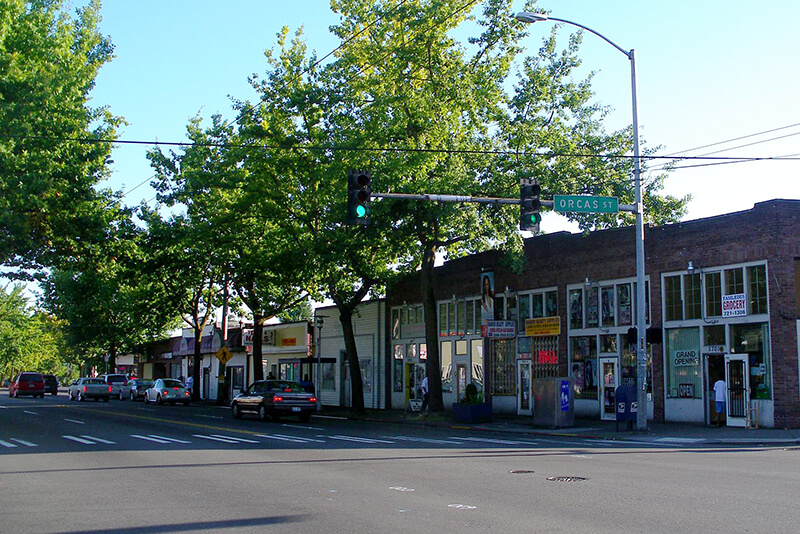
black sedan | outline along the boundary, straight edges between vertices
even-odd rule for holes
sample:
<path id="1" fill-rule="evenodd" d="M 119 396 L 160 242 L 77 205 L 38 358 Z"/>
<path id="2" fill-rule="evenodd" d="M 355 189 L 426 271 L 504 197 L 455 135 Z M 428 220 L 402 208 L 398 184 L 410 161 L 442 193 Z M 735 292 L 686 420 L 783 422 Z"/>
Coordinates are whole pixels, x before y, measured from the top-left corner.
<path id="1" fill-rule="evenodd" d="M 297 382 L 282 380 L 266 380 L 256 382 L 232 399 L 231 406 L 233 418 L 240 418 L 245 413 L 254 413 L 262 420 L 266 420 L 268 416 L 275 420 L 287 415 L 297 415 L 302 422 L 308 422 L 312 414 L 316 409 L 317 400 L 314 394 L 306 392 L 302 386 Z"/>
<path id="2" fill-rule="evenodd" d="M 127 397 L 132 401 L 144 398 L 144 394 L 147 389 L 153 385 L 154 380 L 144 379 L 130 379 L 125 386 L 120 389 L 120 401 Z"/>

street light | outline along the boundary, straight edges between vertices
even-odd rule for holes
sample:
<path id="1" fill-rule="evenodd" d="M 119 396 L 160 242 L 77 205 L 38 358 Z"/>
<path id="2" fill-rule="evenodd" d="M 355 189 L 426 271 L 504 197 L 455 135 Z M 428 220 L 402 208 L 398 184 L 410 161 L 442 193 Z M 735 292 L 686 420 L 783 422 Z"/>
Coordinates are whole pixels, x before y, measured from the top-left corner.
<path id="1" fill-rule="evenodd" d="M 635 209 L 636 218 L 635 229 L 636 253 L 636 277 L 637 289 L 636 293 L 637 365 L 637 400 L 638 404 L 637 421 L 637 429 L 642 430 L 647 428 L 646 368 L 647 362 L 646 350 L 645 279 L 644 234 L 643 212 L 644 208 L 641 185 L 640 153 L 638 119 L 635 50 L 627 51 L 600 33 L 586 26 L 569 20 L 552 17 L 542 13 L 520 12 L 514 17 L 519 21 L 527 23 L 541 22 L 549 20 L 569 24 L 585 30 L 601 38 L 627 57 L 631 67 L 632 115 L 633 125 L 634 159 Z"/>
<path id="2" fill-rule="evenodd" d="M 322 407 L 321 402 L 322 380 L 321 357 L 321 331 L 324 324 L 324 319 L 328 316 L 318 315 L 315 314 L 315 325 L 317 328 L 317 343 L 316 347 L 317 373 L 316 387 L 317 411 L 321 411 Z"/>

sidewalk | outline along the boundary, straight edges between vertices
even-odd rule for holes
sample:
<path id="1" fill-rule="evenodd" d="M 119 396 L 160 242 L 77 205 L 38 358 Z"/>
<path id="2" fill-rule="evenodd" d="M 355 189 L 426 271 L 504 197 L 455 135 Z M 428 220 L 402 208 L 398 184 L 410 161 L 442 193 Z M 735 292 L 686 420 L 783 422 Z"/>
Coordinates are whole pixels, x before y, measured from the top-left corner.
<path id="1" fill-rule="evenodd" d="M 347 418 L 346 419 L 459 429 L 466 429 L 522 435 L 537 435 L 669 445 L 705 445 L 788 446 L 800 445 L 800 429 L 742 428 L 708 426 L 679 423 L 659 423 L 649 422 L 646 430 L 627 430 L 626 424 L 620 424 L 617 432 L 616 422 L 576 418 L 574 426 L 558 429 L 534 426 L 530 417 L 510 415 L 495 415 L 493 421 L 487 423 L 471 424 L 456 422 L 450 412 L 422 414 L 397 410 L 369 410 L 362 416 L 357 416 L 342 408 L 325 407 L 320 416 Z"/>

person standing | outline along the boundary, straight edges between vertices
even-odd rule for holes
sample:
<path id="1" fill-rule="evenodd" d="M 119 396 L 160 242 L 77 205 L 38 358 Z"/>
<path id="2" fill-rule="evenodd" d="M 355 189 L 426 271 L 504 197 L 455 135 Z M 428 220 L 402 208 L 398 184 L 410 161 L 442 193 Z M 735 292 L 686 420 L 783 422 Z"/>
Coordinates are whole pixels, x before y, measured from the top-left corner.
<path id="1" fill-rule="evenodd" d="M 725 412 L 727 385 L 724 379 L 721 378 L 714 383 L 713 388 L 715 395 L 716 421 L 716 425 L 720 427 L 721 417 Z"/>
<path id="2" fill-rule="evenodd" d="M 192 374 L 190 374 L 187 379 L 186 382 L 186 390 L 192 393 L 194 380 Z"/>
<path id="3" fill-rule="evenodd" d="M 428 379 L 427 374 L 423 379 L 421 383 L 420 390 L 422 394 L 422 401 L 421 412 L 425 412 L 428 406 L 429 396 L 429 390 Z"/>

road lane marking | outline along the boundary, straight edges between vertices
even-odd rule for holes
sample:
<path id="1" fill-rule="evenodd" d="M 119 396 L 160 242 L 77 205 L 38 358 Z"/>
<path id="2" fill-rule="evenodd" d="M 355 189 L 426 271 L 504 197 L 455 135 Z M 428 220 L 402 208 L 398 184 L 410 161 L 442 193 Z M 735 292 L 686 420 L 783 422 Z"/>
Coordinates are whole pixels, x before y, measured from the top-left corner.
<path id="1" fill-rule="evenodd" d="M 203 435 L 193 434 L 194 437 L 226 443 L 232 444 L 249 443 L 261 443 L 258 441 L 252 440 L 248 440 L 244 438 L 239 438 L 230 436 L 216 435 Z"/>
<path id="2" fill-rule="evenodd" d="M 39 415 L 39 413 L 37 412 L 25 410 L 24 409 L 23 413 L 35 415 Z"/>
<path id="3" fill-rule="evenodd" d="M 82 421 L 76 420 L 65 418 L 64 417 L 64 421 L 65 421 L 78 424 L 86 424 Z"/>
<path id="4" fill-rule="evenodd" d="M 318 439 L 293 436 L 277 434 L 272 435 L 260 434 L 259 433 L 258 437 L 262 437 L 270 439 L 273 439 L 298 443 L 325 443 L 325 440 L 318 440 Z"/>
<path id="5" fill-rule="evenodd" d="M 458 437 L 450 436 L 449 439 L 453 439 L 457 440 L 475 442 L 494 444 L 509 445 L 518 445 L 523 444 L 523 442 L 507 440 L 487 438 L 469 437 Z"/>
<path id="6" fill-rule="evenodd" d="M 130 435 L 135 438 L 149 441 L 161 444 L 177 443 L 184 444 L 188 444 L 192 441 L 183 440 L 157 435 L 151 435 L 144 436 L 146 435 Z"/>
<path id="7" fill-rule="evenodd" d="M 389 439 L 393 439 L 403 441 L 415 442 L 437 444 L 462 444 L 461 442 L 457 441 L 446 440 L 429 438 L 422 438 L 418 437 L 406 436 L 400 435 L 402 436 L 381 436 Z"/>
<path id="8" fill-rule="evenodd" d="M 387 444 L 393 444 L 397 442 L 386 440 L 377 439 L 369 438 L 365 438 L 353 436 L 336 435 L 329 438 L 334 439 L 353 442 L 359 443 L 376 444 L 380 443 Z"/>
<path id="9" fill-rule="evenodd" d="M 282 424 L 281 426 L 288 428 L 294 428 L 306 430 L 310 430 L 321 431 L 325 429 L 321 427 L 314 427 L 298 425 L 288 424 Z"/>
<path id="10" fill-rule="evenodd" d="M 223 419 L 223 417 L 221 416 L 216 416 L 199 414 L 198 413 L 197 417 L 200 417 L 214 419 Z"/>
<path id="11" fill-rule="evenodd" d="M 63 435 L 62 437 L 69 440 L 76 441 L 76 442 L 88 445 L 95 445 L 96 443 L 92 441 L 69 435 Z"/>
<path id="12" fill-rule="evenodd" d="M 11 438 L 11 441 L 13 441 L 26 446 L 31 447 L 36 447 L 39 445 L 15 438 Z"/>
<path id="13" fill-rule="evenodd" d="M 87 435 L 81 435 L 80 437 L 87 439 L 93 440 L 100 443 L 107 444 L 116 444 L 116 442 L 111 441 L 100 438 Z"/>
<path id="14" fill-rule="evenodd" d="M 0 445 L 1 445 L 8 448 L 13 448 L 17 447 L 17 445 L 9 442 L 3 441 L 5 440 L 0 440 Z"/>
<path id="15" fill-rule="evenodd" d="M 260 442 L 256 440 L 253 440 L 231 436 L 215 434 L 212 434 L 211 437 L 234 440 L 238 442 L 251 443 L 255 443 L 253 444 L 260 443 Z"/>

